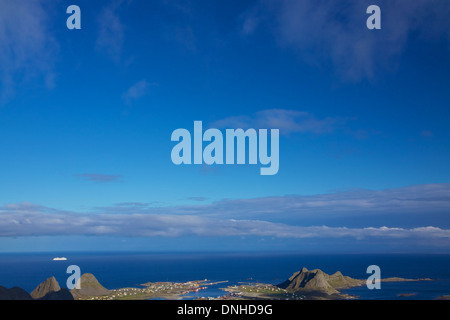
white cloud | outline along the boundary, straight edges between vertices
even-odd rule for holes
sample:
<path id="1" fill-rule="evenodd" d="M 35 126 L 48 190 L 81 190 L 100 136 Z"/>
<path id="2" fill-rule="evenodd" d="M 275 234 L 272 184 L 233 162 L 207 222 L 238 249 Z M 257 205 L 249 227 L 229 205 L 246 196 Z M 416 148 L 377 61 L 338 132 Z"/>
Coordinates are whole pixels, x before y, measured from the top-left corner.
<path id="1" fill-rule="evenodd" d="M 328 117 L 319 119 L 310 113 L 302 111 L 281 109 L 268 109 L 264 110 L 261 110 L 250 116 L 235 116 L 215 121 L 216 122 L 211 123 L 211 127 L 222 128 L 236 128 L 275 129 L 279 129 L 281 134 L 288 135 L 292 133 L 306 133 L 321 134 L 330 133 L 341 127 L 345 124 L 346 120 L 347 119 L 335 117 L 336 118 Z"/>
<path id="2" fill-rule="evenodd" d="M 2 87 L 0 93 L 0 102 L 5 102 L 16 93 L 18 84 L 21 84 L 35 78 L 40 78 L 42 82 L 48 88 L 53 88 L 55 75 L 53 70 L 55 58 L 59 47 L 52 35 L 51 28 L 43 1 L 37 0 L 18 0 L 14 1 L 6 0 L 0 0 L 0 80 Z"/>
<path id="3" fill-rule="evenodd" d="M 148 82 L 145 80 L 141 80 L 133 85 L 122 95 L 122 99 L 124 100 L 127 105 L 131 104 L 131 102 L 144 96 L 148 93 L 150 87 L 153 87 L 158 85 L 159 84 L 153 82 L 153 83 Z"/>
<path id="4" fill-rule="evenodd" d="M 76 174 L 75 176 L 79 177 L 86 180 L 87 181 L 102 182 L 106 183 L 111 182 L 115 182 L 123 178 L 123 176 L 119 175 L 104 174 L 92 173 L 85 173 L 83 174 Z"/>
<path id="5" fill-rule="evenodd" d="M 357 81 L 366 78 L 373 78 L 380 72 L 389 71 L 396 68 L 405 49 L 410 35 L 414 33 L 425 44 L 436 39 L 446 40 L 450 46 L 450 7 L 447 0 L 414 0 L 377 1 L 382 13 L 382 30 L 370 31 L 366 28 L 367 8 L 372 2 L 357 0 L 335 1 L 307 0 L 260 0 L 244 17 L 241 27 L 243 36 L 248 36 L 262 28 L 267 27 L 281 47 L 293 49 L 301 59 L 313 65 L 318 65 L 322 68 L 333 68 L 339 76 L 346 80 Z"/>
<path id="6" fill-rule="evenodd" d="M 123 50 L 125 39 L 125 27 L 118 13 L 119 9 L 125 1 L 123 0 L 113 0 L 104 7 L 100 13 L 98 19 L 98 29 L 99 27 L 96 43 L 96 48 L 98 51 L 106 53 L 115 63 L 120 63 L 123 57 Z"/>

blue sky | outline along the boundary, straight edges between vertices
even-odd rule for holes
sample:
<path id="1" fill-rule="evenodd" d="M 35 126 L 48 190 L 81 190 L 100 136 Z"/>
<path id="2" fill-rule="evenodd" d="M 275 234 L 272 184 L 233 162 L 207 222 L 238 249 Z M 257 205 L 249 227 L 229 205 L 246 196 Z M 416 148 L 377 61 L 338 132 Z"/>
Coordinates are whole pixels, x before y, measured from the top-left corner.
<path id="1" fill-rule="evenodd" d="M 67 30 L 66 25 L 68 1 L 23 0 L 17 1 L 0 0 L 0 231 L 0 251 L 146 250 L 151 251 L 281 250 L 305 252 L 450 252 L 450 172 L 448 165 L 450 158 L 450 89 L 450 6 L 447 1 L 318 1 L 308 0 L 196 1 L 154 0 L 76 1 L 81 8 L 82 30 Z M 280 131 L 280 170 L 275 176 L 260 176 L 259 165 L 175 166 L 171 160 L 171 133 L 178 128 L 193 130 L 193 122 L 199 120 L 207 127 L 227 128 L 254 127 L 275 123 Z M 382 12 L 382 30 L 366 29 L 366 7 L 378 3 Z"/>

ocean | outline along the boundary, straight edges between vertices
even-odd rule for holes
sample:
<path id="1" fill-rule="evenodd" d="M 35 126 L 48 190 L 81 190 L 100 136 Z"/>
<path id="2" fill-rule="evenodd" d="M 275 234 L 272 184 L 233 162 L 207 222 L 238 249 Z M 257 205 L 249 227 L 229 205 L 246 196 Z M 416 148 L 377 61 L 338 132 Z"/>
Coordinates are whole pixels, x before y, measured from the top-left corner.
<path id="1" fill-rule="evenodd" d="M 83 273 L 93 273 L 102 285 L 109 289 L 138 286 L 143 283 L 163 281 L 180 282 L 192 280 L 228 281 L 228 283 L 215 285 L 198 293 L 199 296 L 219 296 L 225 294 L 220 288 L 241 282 L 261 282 L 275 284 L 281 283 L 303 267 L 310 269 L 320 269 L 329 274 L 339 271 L 353 278 L 365 279 L 369 276 L 366 272 L 368 265 L 378 265 L 381 270 L 381 277 L 430 278 L 437 281 L 382 283 L 380 290 L 370 290 L 365 286 L 346 290 L 343 292 L 358 296 L 362 299 L 412 299 L 427 300 L 450 294 L 450 255 L 438 255 L 434 254 L 424 255 L 399 254 L 379 255 L 310 255 L 279 253 L 66 253 L 35 253 L 31 254 L 15 253 L 0 254 L 0 285 L 9 288 L 17 285 L 30 293 L 41 282 L 54 275 L 62 287 L 66 287 L 67 274 L 66 270 L 69 265 L 78 265 Z M 66 257 L 67 261 L 52 261 L 53 257 Z"/>

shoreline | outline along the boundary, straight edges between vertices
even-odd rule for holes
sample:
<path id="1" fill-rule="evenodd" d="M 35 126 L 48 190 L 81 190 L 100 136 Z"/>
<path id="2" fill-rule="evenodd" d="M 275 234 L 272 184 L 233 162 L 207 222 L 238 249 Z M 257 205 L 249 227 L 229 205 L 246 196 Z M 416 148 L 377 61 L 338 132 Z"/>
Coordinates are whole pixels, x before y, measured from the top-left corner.
<path id="1" fill-rule="evenodd" d="M 143 284 L 144 288 L 122 288 L 111 290 L 111 295 L 86 297 L 87 300 L 359 300 L 359 296 L 353 295 L 343 292 L 345 290 L 364 286 L 367 280 L 353 279 L 359 281 L 357 284 L 336 288 L 337 292 L 329 293 L 317 290 L 300 290 L 294 291 L 281 288 L 276 285 L 272 284 L 258 282 L 232 285 L 222 288 L 217 288 L 225 293 L 217 297 L 203 296 L 198 297 L 188 294 L 200 292 L 207 289 L 211 286 L 229 282 L 228 280 L 209 282 L 206 279 L 183 282 L 150 282 Z M 411 279 L 395 277 L 380 279 L 380 281 L 388 283 L 401 282 L 439 281 L 439 280 L 427 278 L 419 279 Z M 399 293 L 396 297 L 404 297 L 415 296 L 417 293 Z M 442 297 L 450 297 L 444 294 Z"/>

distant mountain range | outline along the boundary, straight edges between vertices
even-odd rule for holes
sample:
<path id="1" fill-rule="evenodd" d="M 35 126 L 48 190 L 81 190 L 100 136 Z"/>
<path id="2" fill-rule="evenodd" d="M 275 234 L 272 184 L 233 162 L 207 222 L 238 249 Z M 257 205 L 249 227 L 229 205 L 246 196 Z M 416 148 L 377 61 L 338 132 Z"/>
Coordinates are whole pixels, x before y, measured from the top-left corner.
<path id="1" fill-rule="evenodd" d="M 0 286 L 0 300 L 68 300 L 81 299 L 93 296 L 101 296 L 109 294 L 109 290 L 105 289 L 92 274 L 87 273 L 82 275 L 79 281 L 81 281 L 81 289 L 75 289 L 69 290 L 65 288 L 61 288 L 55 277 L 50 277 L 36 287 L 31 293 L 31 294 L 20 288 L 16 287 L 10 289 Z"/>
<path id="2" fill-rule="evenodd" d="M 51 277 L 41 283 L 30 293 L 18 287 L 14 287 L 9 289 L 0 286 L 0 300 L 77 300 L 88 299 L 91 297 L 108 296 L 111 292 L 100 284 L 94 275 L 89 273 L 84 273 L 80 278 L 80 289 L 75 289 L 69 290 L 65 288 L 61 288 L 55 277 Z M 336 299 L 346 298 L 346 295 L 342 295 L 339 290 L 365 285 L 366 280 L 354 279 L 344 275 L 339 271 L 331 275 L 327 274 L 319 269 L 310 270 L 304 268 L 296 272 L 288 279 L 277 286 L 291 293 L 299 293 L 305 295 L 316 297 L 322 297 Z M 424 281 L 429 281 L 432 279 L 414 279 L 392 278 L 381 279 L 382 282 Z"/>
<path id="3" fill-rule="evenodd" d="M 14 287 L 9 289 L 2 286 L 0 286 L 0 300 L 31 300 L 33 299 L 29 293 L 22 289 L 18 287 Z"/>
<path id="4" fill-rule="evenodd" d="M 0 286 L 0 300 L 74 300 L 73 296 L 68 289 L 64 288 L 61 289 L 58 283 L 54 277 L 51 277 L 46 280 L 40 284 L 38 286 L 31 294 L 20 288 L 16 287 L 10 289 Z"/>

